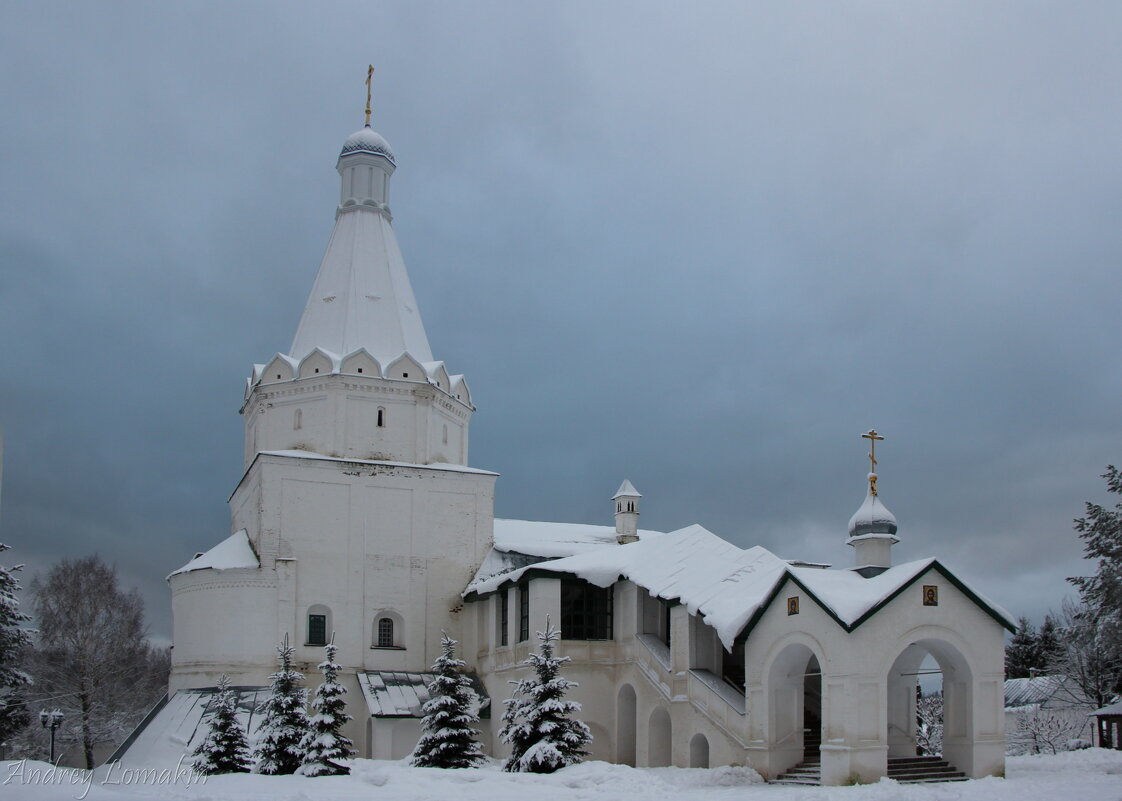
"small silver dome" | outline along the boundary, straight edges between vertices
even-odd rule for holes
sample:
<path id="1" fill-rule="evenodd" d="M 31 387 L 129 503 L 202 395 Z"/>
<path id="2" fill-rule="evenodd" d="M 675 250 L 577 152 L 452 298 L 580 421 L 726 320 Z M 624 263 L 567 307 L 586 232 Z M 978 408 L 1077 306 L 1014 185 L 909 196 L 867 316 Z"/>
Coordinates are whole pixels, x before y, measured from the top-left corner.
<path id="1" fill-rule="evenodd" d="M 849 536 L 856 537 L 871 534 L 895 535 L 898 529 L 897 521 L 895 517 L 880 500 L 878 495 L 869 494 L 861 506 L 849 521 Z"/>
<path id="2" fill-rule="evenodd" d="M 393 153 L 387 141 L 379 134 L 367 125 L 347 138 L 341 150 L 340 157 L 346 156 L 353 153 L 369 153 L 383 156 L 395 164 Z"/>

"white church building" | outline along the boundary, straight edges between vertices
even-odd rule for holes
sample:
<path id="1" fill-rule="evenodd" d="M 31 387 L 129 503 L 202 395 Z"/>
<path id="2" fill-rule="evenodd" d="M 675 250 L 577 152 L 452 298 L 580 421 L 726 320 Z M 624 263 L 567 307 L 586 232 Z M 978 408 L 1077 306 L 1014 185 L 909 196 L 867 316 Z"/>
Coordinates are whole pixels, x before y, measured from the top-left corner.
<path id="1" fill-rule="evenodd" d="M 325 642 L 334 636 L 349 693 L 350 730 L 359 756 L 394 760 L 409 755 L 419 735 L 419 710 L 443 630 L 456 640 L 480 691 L 483 746 L 497 758 L 505 753 L 497 737 L 503 700 L 548 618 L 561 629 L 560 653 L 571 658 L 564 674 L 580 684 L 572 691 L 593 734 L 592 758 L 639 766 L 751 765 L 765 777 L 837 784 L 916 769 L 916 686 L 922 665 L 939 665 L 945 697 L 944 769 L 979 778 L 1004 770 L 1003 634 L 1015 621 L 932 558 L 892 565 L 898 523 L 880 500 L 872 472 L 867 496 L 841 536 L 854 547 L 854 567 L 840 568 L 782 558 L 761 547 L 743 549 L 696 525 L 668 533 L 639 529 L 641 494 L 626 480 L 605 508 L 605 526 L 494 519 L 495 472 L 469 466 L 469 424 L 475 408 L 467 381 L 433 356 L 393 229 L 388 193 L 397 162 L 387 141 L 367 126 L 345 140 L 336 166 L 342 182 L 334 229 L 290 348 L 254 366 L 244 390 L 245 472 L 230 498 L 232 535 L 171 573 L 174 655 L 168 702 L 131 747 L 142 750 L 162 736 L 184 751 L 194 748 L 201 710 L 222 673 L 241 689 L 247 714 L 276 667 L 276 647 L 287 634 L 312 687 Z"/>

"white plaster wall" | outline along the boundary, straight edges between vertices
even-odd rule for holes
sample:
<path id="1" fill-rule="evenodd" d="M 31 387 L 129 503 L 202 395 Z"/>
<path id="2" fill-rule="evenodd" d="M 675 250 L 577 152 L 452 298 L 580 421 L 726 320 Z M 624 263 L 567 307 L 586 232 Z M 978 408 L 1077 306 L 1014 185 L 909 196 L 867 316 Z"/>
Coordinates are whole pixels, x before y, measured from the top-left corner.
<path id="1" fill-rule="evenodd" d="M 220 675 L 227 672 L 235 685 L 265 684 L 274 669 L 268 659 L 275 654 L 277 640 L 272 618 L 276 602 L 276 577 L 274 571 L 243 569 L 219 571 L 207 569 L 172 576 L 170 582 L 172 593 L 173 630 L 172 670 L 169 687 L 171 691 L 187 687 L 215 686 Z"/>
<path id="2" fill-rule="evenodd" d="M 425 381 L 380 378 L 372 376 L 332 374 L 258 384 L 252 389 L 244 411 L 246 416 L 245 459 L 248 467 L 257 451 L 297 449 L 346 458 L 398 461 L 423 464 L 436 463 L 467 464 L 468 428 L 472 407 Z M 377 409 L 384 409 L 384 427 L 377 426 Z M 448 426 L 448 443 L 444 442 L 444 425 Z M 295 415 L 301 411 L 298 429 Z"/>

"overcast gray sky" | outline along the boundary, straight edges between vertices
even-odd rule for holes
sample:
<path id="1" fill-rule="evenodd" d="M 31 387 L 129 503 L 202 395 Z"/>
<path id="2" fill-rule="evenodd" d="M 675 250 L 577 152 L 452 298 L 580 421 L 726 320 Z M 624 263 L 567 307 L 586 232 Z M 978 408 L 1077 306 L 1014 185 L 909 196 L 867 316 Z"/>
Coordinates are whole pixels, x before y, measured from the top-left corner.
<path id="1" fill-rule="evenodd" d="M 1100 472 L 1120 458 L 1122 239 L 1122 5 L 1115 3 L 653 3 L 649 2 L 65 3 L 0 1 L 0 203 L 0 426 L 6 439 L 0 536 L 33 573 L 61 557 L 100 553 L 146 596 L 153 635 L 171 635 L 166 574 L 230 533 L 226 499 L 241 475 L 243 381 L 252 365 L 288 348 L 334 220 L 338 147 L 361 124 L 366 63 L 376 64 L 375 128 L 393 144 L 399 167 L 392 186 L 395 223 L 435 356 L 468 377 L 478 409 L 471 428 L 471 464 L 499 471 L 497 516 L 611 524 L 610 496 L 626 476 L 644 493 L 642 526 L 667 530 L 696 522 L 741 545 L 763 544 L 783 556 L 852 564 L 845 524 L 863 498 L 867 428 L 887 435 L 879 450 L 882 498 L 901 521 L 897 560 L 935 555 L 1012 612 L 1038 619 L 1069 592 L 1064 577 L 1086 570 L 1071 522 L 1087 499 L 1106 500 Z"/>

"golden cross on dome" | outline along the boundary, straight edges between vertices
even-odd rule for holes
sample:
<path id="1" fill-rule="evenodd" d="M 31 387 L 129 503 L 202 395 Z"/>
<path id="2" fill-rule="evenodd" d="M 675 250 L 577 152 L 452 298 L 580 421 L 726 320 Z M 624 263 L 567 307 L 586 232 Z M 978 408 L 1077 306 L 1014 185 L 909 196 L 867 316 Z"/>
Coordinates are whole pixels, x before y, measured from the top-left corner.
<path id="1" fill-rule="evenodd" d="M 374 73 L 374 69 L 372 65 L 368 65 L 368 72 L 365 84 L 367 89 L 365 115 L 365 122 L 366 126 L 370 126 L 371 114 L 371 91 L 372 77 Z"/>
<path id="2" fill-rule="evenodd" d="M 868 456 L 870 460 L 870 473 L 869 477 L 870 491 L 870 495 L 877 496 L 876 480 L 877 482 L 876 469 L 877 461 L 875 458 L 875 443 L 880 440 L 884 440 L 884 437 L 879 435 L 873 428 L 866 433 L 860 436 L 870 440 L 870 452 Z"/>

